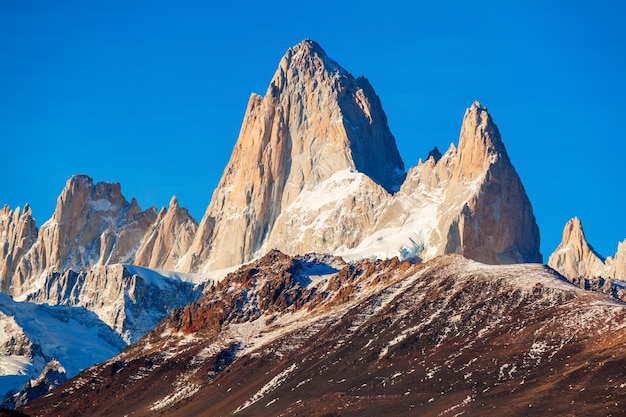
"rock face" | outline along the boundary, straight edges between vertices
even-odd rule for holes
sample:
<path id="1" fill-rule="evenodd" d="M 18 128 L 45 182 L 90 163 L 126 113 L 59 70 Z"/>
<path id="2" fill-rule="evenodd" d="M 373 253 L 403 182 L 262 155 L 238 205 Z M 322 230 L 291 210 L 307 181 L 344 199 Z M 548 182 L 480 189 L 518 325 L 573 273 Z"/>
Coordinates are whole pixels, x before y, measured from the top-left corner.
<path id="1" fill-rule="evenodd" d="M 539 233 L 528 197 L 509 159 L 497 128 L 485 108 L 476 102 L 467 111 L 462 125 L 458 151 L 453 145 L 444 156 L 435 148 L 426 162 L 410 170 L 404 182 L 403 166 L 379 100 L 369 83 L 363 78 L 355 79 L 334 61 L 314 42 L 307 40 L 288 51 L 281 61 L 264 98 L 254 95 L 250 99 L 237 144 L 189 251 L 178 266 L 184 271 L 202 271 L 240 264 L 277 248 L 294 255 L 311 251 L 342 254 L 349 257 L 406 255 L 426 259 L 445 253 L 458 253 L 486 263 L 540 262 Z"/>
<path id="2" fill-rule="evenodd" d="M 52 359 L 46 366 L 40 375 L 35 380 L 29 380 L 19 392 L 12 396 L 10 404 L 6 404 L 13 408 L 22 406 L 31 400 L 46 394 L 66 381 L 67 377 L 65 369 L 57 359 Z"/>
<path id="3" fill-rule="evenodd" d="M 559 245 L 549 258 L 548 265 L 555 269 L 570 280 L 577 278 L 596 278 L 602 276 L 608 277 L 606 273 L 605 259 L 593 249 L 593 247 L 587 242 L 580 219 L 576 217 L 569 220 L 565 226 L 561 243 Z"/>
<path id="4" fill-rule="evenodd" d="M 117 356 L 82 373 L 47 396 L 32 401 L 20 410 L 30 415 L 121 415 L 150 416 L 244 415 L 257 416 L 297 415 L 346 415 L 440 416 L 449 414 L 485 415 L 485 410 L 498 409 L 504 415 L 555 415 L 620 415 L 626 396 L 622 385 L 626 351 L 625 305 L 601 294 L 580 290 L 543 264 L 489 266 L 449 254 L 423 264 L 388 260 L 362 260 L 351 265 L 332 257 L 312 254 L 293 258 L 273 250 L 264 257 L 231 274 L 211 288 L 203 298 L 170 314 L 155 330 Z"/>
<path id="5" fill-rule="evenodd" d="M 475 102 L 466 112 L 463 120 L 456 159 L 449 184 L 446 191 L 444 207 L 458 202 L 458 197 L 475 187 L 475 191 L 467 200 L 462 210 L 449 216 L 442 215 L 439 225 L 439 230 L 446 241 L 445 249 L 439 253 L 458 253 L 481 262 L 492 264 L 505 264 L 527 262 L 542 262 L 542 257 L 539 251 L 540 241 L 539 230 L 534 217 L 531 205 L 520 179 L 510 161 L 498 130 L 486 108 Z"/>
<path id="6" fill-rule="evenodd" d="M 162 209 L 159 214 L 156 220 L 146 234 L 133 262 L 134 264 L 150 268 L 155 268 L 169 270 L 174 270 L 180 260 L 190 247 L 198 228 L 198 224 L 191 216 L 186 208 L 180 207 L 177 199 L 174 195 L 170 202 L 168 210 Z"/>
<path id="7" fill-rule="evenodd" d="M 410 169 L 399 191 L 392 195 L 365 175 L 348 170 L 340 171 L 300 195 L 276 220 L 264 249 L 278 248 L 292 255 L 312 251 L 335 253 L 347 258 L 358 259 L 372 256 L 382 258 L 396 256 L 426 260 L 445 253 L 457 253 L 485 263 L 500 264 L 527 262 L 541 262 L 539 231 L 533 214 L 532 207 L 519 178 L 509 159 L 497 128 L 485 108 L 476 101 L 467 111 L 462 125 L 458 149 L 453 144 L 443 156 L 435 152 L 425 161 Z"/>
<path id="8" fill-rule="evenodd" d="M 404 166 L 397 149 L 379 100 L 366 78 L 355 78 L 325 54 L 322 48 L 313 41 L 306 40 L 287 51 L 281 61 L 264 98 L 254 95 L 250 98 L 239 137 L 230 160 L 203 219 L 183 269 L 194 271 L 212 269 L 239 264 L 252 259 L 267 239 L 278 216 L 305 190 L 309 190 L 339 171 L 351 169 L 365 174 L 386 190 L 393 191 L 401 182 L 404 176 Z"/>
<path id="9" fill-rule="evenodd" d="M 156 219 L 157 215 L 155 208 L 142 211 L 134 198 L 130 203 L 122 196 L 120 184 L 101 182 L 94 184 L 92 179 L 84 175 L 76 175 L 69 180 L 57 201 L 57 205 L 53 217 L 42 225 L 36 241 L 19 263 L 11 280 L 11 294 L 17 296 L 28 290 L 29 286 L 40 277 L 56 272 L 71 270 L 79 271 L 91 269 L 96 266 L 132 261 L 139 245 L 147 231 Z"/>
<path id="10" fill-rule="evenodd" d="M 573 283 L 583 288 L 609 294 L 626 302 L 626 276 L 626 241 L 619 243 L 615 256 L 605 258 L 594 250 L 592 246 L 587 242 L 580 219 L 576 217 L 569 220 L 565 226 L 562 241 L 549 258 L 548 265 L 555 269 Z"/>
<path id="11" fill-rule="evenodd" d="M 606 258 L 605 264 L 608 269 L 607 275 L 613 278 L 626 279 L 626 239 L 618 244 L 618 247 L 615 255 Z"/>
<path id="12" fill-rule="evenodd" d="M 90 270 L 77 272 L 71 270 L 50 274 L 39 285 L 38 289 L 24 295 L 21 299 L 41 304 L 79 306 L 95 313 L 100 320 L 120 335 L 126 343 L 132 343 L 152 329 L 173 309 L 198 299 L 202 294 L 204 286 L 166 277 L 154 271 L 130 265 L 116 264 L 96 267 Z"/>
<path id="13" fill-rule="evenodd" d="M 0 211 L 0 291 L 5 293 L 9 292 L 12 277 L 22 257 L 31 247 L 36 242 L 38 233 L 35 220 L 32 216 L 32 211 L 27 203 L 21 213 L 19 207 L 12 211 L 8 206 L 4 206 Z"/>

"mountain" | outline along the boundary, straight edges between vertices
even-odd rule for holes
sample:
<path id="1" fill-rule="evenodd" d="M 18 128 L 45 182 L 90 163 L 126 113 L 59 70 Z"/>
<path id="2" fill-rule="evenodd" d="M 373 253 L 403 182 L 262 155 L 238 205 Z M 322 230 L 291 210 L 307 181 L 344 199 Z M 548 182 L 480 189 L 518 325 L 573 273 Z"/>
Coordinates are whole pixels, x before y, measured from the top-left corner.
<path id="1" fill-rule="evenodd" d="M 530 203 L 522 184 L 509 159 L 497 129 L 486 108 L 475 102 L 466 112 L 462 126 L 458 149 L 453 145 L 436 161 L 434 156 L 410 169 L 398 193 L 390 194 L 364 174 L 349 170 L 340 171 L 297 198 L 277 219 L 262 252 L 276 247 L 292 255 L 309 251 L 336 253 L 351 260 L 370 256 L 383 258 L 396 256 L 426 260 L 445 253 L 457 253 L 485 263 L 498 264 L 543 261 L 539 249 L 539 232 Z"/>
<path id="2" fill-rule="evenodd" d="M 198 299 L 202 294 L 207 277 L 161 271 L 123 263 L 134 262 L 156 268 L 174 263 L 187 249 L 198 226 L 186 209 L 180 207 L 173 197 L 168 211 L 164 207 L 157 216 L 155 207 L 142 212 L 135 199 L 129 203 L 122 194 L 119 183 L 95 182 L 84 174 L 70 178 L 59 197 L 53 216 L 38 231 L 30 208 L 27 204 L 22 212 L 5 207 L 0 212 L 0 246 L 3 255 L 0 264 L 0 288 L 15 298 L 0 298 L 0 311 L 11 310 L 3 319 L 6 323 L 6 351 L 0 354 L 6 363 L 21 364 L 3 368 L 0 396 L 23 389 L 9 404 L 19 404 L 45 392 L 63 380 L 55 366 L 45 370 L 44 365 L 57 358 L 61 368 L 68 369 L 70 377 L 84 368 L 118 353 L 124 346 L 139 339 L 160 322 L 173 309 Z M 104 353 L 97 355 L 73 351 L 77 358 L 60 357 L 40 347 L 56 343 L 60 335 L 55 332 L 37 334 L 37 342 L 33 342 L 11 321 L 38 320 L 32 302 L 57 306 L 68 318 L 73 311 L 82 316 L 81 325 L 97 329 L 106 325 L 120 340 L 112 348 L 100 337 L 96 337 L 89 349 Z M 61 326 L 62 332 L 73 332 L 72 326 Z M 73 335 L 67 334 L 68 340 L 73 340 Z"/>
<path id="3" fill-rule="evenodd" d="M 85 175 L 76 175 L 69 180 L 58 199 L 53 217 L 42 225 L 36 241 L 20 261 L 11 280 L 11 294 L 16 296 L 28 291 L 30 286 L 43 275 L 72 269 L 76 271 L 84 270 L 101 265 L 132 261 L 138 243 L 156 218 L 156 212 L 154 208 L 142 212 L 134 198 L 130 203 L 122 196 L 120 184 L 101 182 L 94 184 L 92 179 Z"/>
<path id="4" fill-rule="evenodd" d="M 586 291 L 571 285 L 549 267 L 538 264 L 497 266 L 478 263 L 456 255 L 445 255 L 424 263 L 372 260 L 347 263 L 329 255 L 288 256 L 275 250 L 216 283 L 198 302 L 176 310 L 153 331 L 115 357 L 86 370 L 44 398 L 35 399 L 20 410 L 32 415 L 174 415 L 178 416 L 209 415 L 275 416 L 280 415 L 421 415 L 425 416 L 502 414 L 509 415 L 620 415 L 625 400 L 623 368 L 626 364 L 626 306 L 605 295 Z"/>
<path id="5" fill-rule="evenodd" d="M 443 253 L 458 253 L 480 261 L 494 264 L 543 261 L 539 249 L 539 231 L 525 190 L 508 156 L 497 127 L 485 108 L 477 101 L 467 110 L 462 124 L 458 148 L 451 146 L 444 156 L 436 154 L 404 175 L 404 168 L 379 100 L 370 84 L 363 78 L 355 78 L 332 59 L 314 41 L 306 40 L 287 51 L 281 61 L 264 98 L 253 94 L 249 102 L 237 143 L 192 244 L 178 268 L 188 271 L 203 271 L 241 264 L 261 256 L 273 247 L 293 255 L 307 252 L 336 253 L 349 258 L 407 256 L 428 259 Z"/>
<path id="6" fill-rule="evenodd" d="M 270 233 L 278 216 L 298 197 L 341 170 L 350 169 L 364 173 L 389 192 L 398 187 L 404 176 L 404 165 L 397 149 L 378 96 L 365 78 L 355 78 L 327 55 L 318 44 L 310 40 L 306 40 L 287 51 L 271 81 L 265 96 L 251 95 L 239 136 L 231 157 L 202 221 L 183 268 L 192 271 L 215 269 L 244 263 L 255 257 Z"/>
<path id="7" fill-rule="evenodd" d="M 465 112 L 457 148 L 453 145 L 442 155 L 438 150 L 406 173 L 378 97 L 365 77 L 356 78 L 327 55 L 317 43 L 307 39 L 286 51 L 264 97 L 252 95 L 233 153 L 204 216 L 199 226 L 173 196 L 168 210 L 151 207 L 143 212 L 134 198 L 129 203 L 122 194 L 120 183 L 95 182 L 86 175 L 72 176 L 59 197 L 54 215 L 37 231 L 28 208 L 22 215 L 5 207 L 1 227 L 8 229 L 0 280 L 4 290 L 19 298 L 38 290 L 42 281 L 57 273 L 84 272 L 104 266 L 126 263 L 157 269 L 202 273 L 251 261 L 275 247 L 291 255 L 310 252 L 335 253 L 350 259 L 397 256 L 426 260 L 445 253 L 457 253 L 485 263 L 496 264 L 543 261 L 539 249 L 539 233 L 529 199 L 507 153 L 497 128 L 486 108 L 477 101 Z"/>
<path id="8" fill-rule="evenodd" d="M 79 307 L 41 305 L 25 302 L 15 302 L 7 294 L 0 294 L 0 403 L 5 399 L 5 395 L 18 392 L 16 396 L 11 395 L 7 405 L 23 403 L 37 395 L 47 393 L 49 389 L 92 364 L 105 360 L 118 353 L 126 344 L 121 337 L 96 317 L 94 313 Z M 25 390 L 19 392 L 23 385 Z"/>
<path id="9" fill-rule="evenodd" d="M 117 332 L 128 344 L 137 340 L 161 321 L 172 309 L 196 300 L 202 295 L 204 283 L 196 284 L 183 274 L 158 271 L 126 264 L 117 264 L 97 267 L 87 271 L 76 272 L 71 270 L 46 276 L 37 289 L 22 297 L 18 297 L 17 300 L 34 302 L 42 304 L 80 306 L 94 312 L 100 320 Z"/>
<path id="10" fill-rule="evenodd" d="M 529 199 L 509 157 L 497 127 L 487 109 L 476 101 L 465 111 L 457 147 L 453 143 L 443 155 L 435 147 L 426 160 L 406 172 L 378 96 L 365 77 L 353 77 L 312 40 L 306 40 L 286 51 L 264 97 L 251 95 L 237 143 L 203 218 L 199 225 L 173 196 L 168 208 L 142 210 L 134 198 L 130 202 L 122 195 L 120 183 L 96 182 L 84 174 L 69 179 L 59 198 L 53 217 L 37 229 L 29 207 L 22 212 L 5 207 L 0 218 L 2 251 L 0 285 L 18 301 L 85 308 L 128 343 L 136 342 L 168 315 L 172 321 L 188 320 L 176 329 L 195 334 L 199 322 L 222 336 L 221 329 L 231 318 L 222 315 L 234 307 L 229 303 L 215 307 L 198 300 L 206 290 L 211 295 L 223 288 L 214 278 L 224 276 L 223 270 L 262 258 L 267 252 L 291 265 L 290 256 L 312 252 L 323 253 L 301 268 L 313 268 L 298 282 L 291 280 L 267 285 L 254 311 L 241 313 L 250 318 L 267 314 L 267 308 L 292 308 L 293 301 L 306 294 L 311 307 L 325 305 L 326 293 L 351 285 L 352 268 L 362 268 L 365 275 L 383 267 L 382 281 L 398 273 L 385 268 L 417 268 L 401 261 L 430 261 L 446 254 L 458 254 L 486 264 L 541 262 L 538 230 Z M 256 288 L 244 283 L 237 288 L 250 296 L 228 295 L 239 303 L 248 304 Z M 329 291 L 308 284 L 337 272 Z M 227 349 L 219 361 L 228 361 L 235 353 Z M 281 299 L 281 291 L 288 287 L 294 291 Z M 362 259 L 396 259 L 377 263 Z M 354 298 L 353 289 L 345 289 L 347 298 Z"/>
<path id="11" fill-rule="evenodd" d="M 587 242 L 580 219 L 575 217 L 568 221 L 564 228 L 562 240 L 559 245 L 549 258 L 548 264 L 553 268 L 569 279 L 584 277 L 587 278 L 596 278 L 606 274 L 605 259 Z"/>
<path id="12" fill-rule="evenodd" d="M 163 208 L 158 214 L 155 207 L 142 211 L 134 197 L 129 203 L 122 194 L 120 183 L 97 182 L 85 175 L 76 175 L 68 180 L 58 199 L 52 218 L 45 222 L 38 231 L 29 206 L 20 215 L 19 208 L 12 212 L 6 205 L 0 214 L 0 236 L 3 252 L 0 280 L 3 292 L 18 296 L 30 292 L 44 277 L 68 271 L 86 271 L 100 266 L 127 263 L 159 269 L 169 268 L 186 252 L 197 229 L 197 222 L 191 217 L 186 209 L 179 206 L 175 196 L 171 200 L 169 210 Z"/>
<path id="13" fill-rule="evenodd" d="M 19 207 L 12 211 L 6 204 L 0 212 L 0 291 L 5 293 L 9 292 L 13 275 L 24 254 L 30 249 L 37 239 L 38 231 L 30 207 L 27 203 L 21 213 Z"/>
<path id="14" fill-rule="evenodd" d="M 95 182 L 87 175 L 76 175 L 69 179 L 57 201 L 57 205 L 52 217 L 37 230 L 30 207 L 26 206 L 23 212 L 5 207 L 0 214 L 0 237 L 3 241 L 2 289 L 17 300 L 58 305 L 81 306 L 93 312 L 129 343 L 141 337 L 174 308 L 197 299 L 202 293 L 201 279 L 182 274 L 160 273 L 138 267 L 145 264 L 153 269 L 171 266 L 188 248 L 197 229 L 197 223 L 184 208 L 180 207 L 175 196 L 171 200 L 169 210 L 163 208 L 158 215 L 155 208 L 142 211 L 134 197 L 129 203 L 121 192 L 120 183 Z"/>
<path id="15" fill-rule="evenodd" d="M 133 264 L 141 266 L 159 269 L 174 270 L 178 262 L 190 247 L 198 228 L 198 224 L 189 213 L 187 209 L 179 206 L 178 200 L 175 196 L 170 200 L 169 209 L 162 208 L 156 220 L 146 234 L 137 252 Z"/>
<path id="16" fill-rule="evenodd" d="M 622 300 L 626 302 L 626 241 L 620 243 L 615 255 L 606 259 L 591 246 L 586 239 L 580 219 L 576 217 L 569 220 L 565 226 L 561 243 L 549 257 L 548 264 L 564 276 L 571 282 L 584 288 L 604 292 Z"/>

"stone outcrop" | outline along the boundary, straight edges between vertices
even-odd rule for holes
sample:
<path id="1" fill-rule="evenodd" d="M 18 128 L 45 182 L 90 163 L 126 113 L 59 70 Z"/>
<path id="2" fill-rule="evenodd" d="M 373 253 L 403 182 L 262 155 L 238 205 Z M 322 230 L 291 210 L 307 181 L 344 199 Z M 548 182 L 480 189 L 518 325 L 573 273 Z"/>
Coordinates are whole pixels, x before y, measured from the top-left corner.
<path id="1" fill-rule="evenodd" d="M 278 217 L 263 250 L 278 248 L 292 255 L 314 251 L 335 253 L 350 259 L 373 257 L 385 258 L 394 256 L 425 260 L 446 253 L 457 253 L 485 263 L 500 264 L 527 262 L 541 262 L 539 230 L 534 217 L 532 207 L 519 178 L 509 159 L 495 124 L 484 107 L 476 101 L 467 111 L 462 125 L 458 148 L 452 144 L 443 156 L 433 149 L 427 160 L 410 169 L 399 191 L 392 195 L 365 175 L 347 170 L 341 171 L 302 194 Z"/>
<path id="2" fill-rule="evenodd" d="M 592 280 L 600 278 L 607 279 L 626 279 L 626 241 L 619 243 L 616 254 L 605 258 L 594 249 L 588 242 L 585 236 L 580 218 L 574 217 L 568 221 L 564 228 L 562 241 L 549 258 L 548 265 L 556 270 L 571 281 L 583 279 Z"/>
<path id="3" fill-rule="evenodd" d="M 174 308 L 192 302 L 201 296 L 204 285 L 199 285 L 159 275 L 157 272 L 129 265 L 116 264 L 95 267 L 89 270 L 76 272 L 70 269 L 60 273 L 52 273 L 39 282 L 39 288 L 20 298 L 40 304 L 78 306 L 94 312 L 102 322 L 110 327 L 128 343 L 134 342 L 150 330 Z"/>
<path id="4" fill-rule="evenodd" d="M 14 210 L 5 205 L 0 211 L 0 291 L 6 293 L 9 291 L 13 275 L 22 257 L 31 247 L 36 242 L 38 233 L 35 220 L 34 220 L 30 206 L 26 204 L 22 213 L 19 207 Z"/>
<path id="5" fill-rule="evenodd" d="M 198 228 L 198 223 L 192 218 L 187 209 L 179 206 L 178 200 L 174 195 L 170 202 L 168 211 L 164 208 L 160 211 L 156 220 L 148 231 L 137 253 L 133 263 L 137 265 L 153 268 L 169 270 L 174 270 L 177 264 L 190 247 Z"/>
<path id="6" fill-rule="evenodd" d="M 458 253 L 475 260 L 491 264 L 505 264 L 527 262 L 542 262 L 542 257 L 539 250 L 540 236 L 531 205 L 520 179 L 509 159 L 498 129 L 485 107 L 476 101 L 465 113 L 460 135 L 457 156 L 447 189 L 443 208 L 458 203 L 458 196 L 471 194 L 460 212 L 440 215 L 439 229 L 447 244 L 438 253 Z"/>
<path id="7" fill-rule="evenodd" d="M 310 190 L 339 171 L 351 169 L 365 174 L 388 191 L 393 191 L 401 182 L 404 176 L 404 166 L 397 149 L 379 99 L 366 78 L 355 78 L 325 54 L 323 49 L 313 41 L 306 40 L 287 51 L 281 61 L 264 98 L 254 94 L 250 98 L 239 137 L 229 162 L 202 221 L 183 269 L 195 271 L 235 265 L 252 259 L 267 239 L 278 216 L 304 191 Z"/>
<path id="8" fill-rule="evenodd" d="M 605 261 L 605 264 L 608 269 L 607 275 L 613 278 L 626 279 L 626 239 L 618 244 L 618 247 L 615 255 L 607 257 Z"/>
<path id="9" fill-rule="evenodd" d="M 548 265 L 550 266 L 567 278 L 571 280 L 575 278 L 596 278 L 606 274 L 605 259 L 598 253 L 593 248 L 587 241 L 583 229 L 582 224 L 579 218 L 575 217 L 568 221 L 564 228 L 562 240 L 559 245 L 549 258 Z"/>
<path id="10" fill-rule="evenodd" d="M 41 226 L 37 240 L 19 263 L 11 280 L 10 294 L 17 296 L 28 290 L 35 280 L 48 274 L 72 269 L 76 271 L 87 270 L 97 266 L 132 261 L 139 245 L 147 231 L 158 217 L 154 207 L 143 212 L 134 198 L 130 203 L 122 196 L 120 184 L 101 182 L 94 184 L 92 179 L 85 175 L 76 175 L 69 180 L 58 199 L 53 217 Z"/>
<path id="11" fill-rule="evenodd" d="M 45 367 L 41 374 L 37 378 L 28 381 L 22 389 L 11 397 L 11 401 L 7 405 L 13 408 L 21 407 L 31 400 L 47 394 L 67 380 L 66 370 L 58 360 L 52 359 Z"/>

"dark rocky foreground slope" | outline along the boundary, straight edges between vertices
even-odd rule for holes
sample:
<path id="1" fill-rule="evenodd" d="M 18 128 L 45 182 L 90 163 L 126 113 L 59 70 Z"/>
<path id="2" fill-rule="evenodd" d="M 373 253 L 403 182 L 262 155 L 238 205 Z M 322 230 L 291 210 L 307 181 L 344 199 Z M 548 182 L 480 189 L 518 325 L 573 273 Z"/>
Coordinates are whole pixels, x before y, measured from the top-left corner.
<path id="1" fill-rule="evenodd" d="M 109 361 L 87 369 L 49 395 L 30 402 L 20 410 L 32 415 L 93 416 L 132 415 L 200 416 L 264 416 L 297 415 L 315 416 L 410 415 L 432 416 L 477 415 L 622 415 L 626 402 L 626 305 L 601 294 L 584 291 L 570 284 L 550 268 L 538 264 L 487 266 L 450 254 L 420 265 L 396 261 L 363 261 L 350 265 L 335 257 L 312 255 L 293 258 L 275 251 L 219 281 L 201 300 L 175 311 L 152 332 Z"/>

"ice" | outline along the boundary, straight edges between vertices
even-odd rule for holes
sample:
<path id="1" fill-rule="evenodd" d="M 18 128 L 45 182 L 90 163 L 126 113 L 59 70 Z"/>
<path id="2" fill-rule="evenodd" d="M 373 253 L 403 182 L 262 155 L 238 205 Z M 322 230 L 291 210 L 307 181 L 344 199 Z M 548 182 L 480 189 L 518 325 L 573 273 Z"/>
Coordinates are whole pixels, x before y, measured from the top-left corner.
<path id="1" fill-rule="evenodd" d="M 111 207 L 111 202 L 107 199 L 101 199 L 99 200 L 91 201 L 90 204 L 91 208 L 96 211 L 108 211 Z"/>
<path id="2" fill-rule="evenodd" d="M 41 371 L 49 358 L 56 358 L 66 370 L 68 377 L 72 377 L 82 370 L 94 364 L 108 359 L 120 352 L 126 345 L 120 336 L 99 320 L 94 314 L 80 307 L 54 306 L 42 305 L 26 302 L 16 302 L 7 295 L 0 293 L 0 328 L 5 329 L 0 332 L 0 340 L 23 334 L 25 338 L 41 348 L 42 356 L 36 355 L 32 358 L 27 358 L 22 355 L 0 355 L 0 368 L 3 375 L 0 380 L 0 397 L 12 390 L 19 390 L 28 378 L 35 378 Z M 17 376 L 21 375 L 27 378 L 4 378 L 12 375 Z"/>

